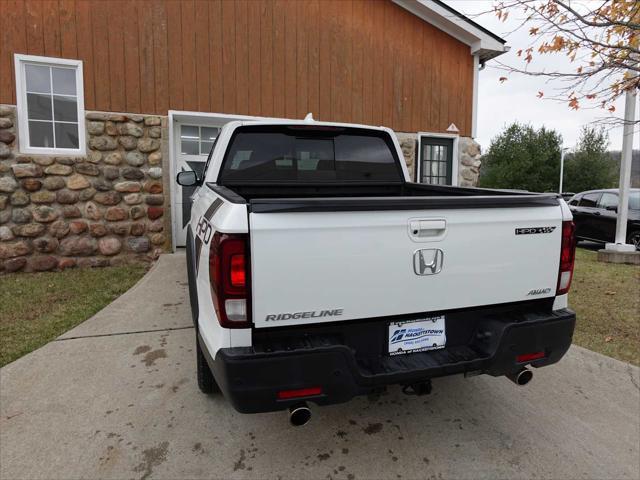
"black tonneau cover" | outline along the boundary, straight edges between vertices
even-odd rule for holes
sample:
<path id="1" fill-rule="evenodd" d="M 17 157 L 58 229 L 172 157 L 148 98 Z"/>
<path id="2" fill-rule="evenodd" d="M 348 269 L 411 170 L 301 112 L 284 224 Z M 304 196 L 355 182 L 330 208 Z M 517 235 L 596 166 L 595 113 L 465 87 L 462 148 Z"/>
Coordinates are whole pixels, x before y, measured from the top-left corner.
<path id="1" fill-rule="evenodd" d="M 507 208 L 512 207 L 536 207 L 555 206 L 560 205 L 556 194 L 536 194 L 524 196 L 513 195 L 507 196 L 441 197 L 434 196 L 416 197 L 379 197 L 357 198 L 294 198 L 272 199 L 253 199 L 249 201 L 249 211 L 254 213 L 289 212 L 361 211 L 441 209 Z"/>
<path id="2" fill-rule="evenodd" d="M 538 193 L 459 187 L 427 185 L 407 182 L 401 185 L 364 186 L 360 185 L 308 186 L 294 185 L 248 185 L 229 188 L 210 183 L 207 186 L 230 202 L 247 204 L 252 213 L 290 212 L 353 211 L 440 209 L 462 209 L 559 206 L 560 195 L 553 193 Z"/>

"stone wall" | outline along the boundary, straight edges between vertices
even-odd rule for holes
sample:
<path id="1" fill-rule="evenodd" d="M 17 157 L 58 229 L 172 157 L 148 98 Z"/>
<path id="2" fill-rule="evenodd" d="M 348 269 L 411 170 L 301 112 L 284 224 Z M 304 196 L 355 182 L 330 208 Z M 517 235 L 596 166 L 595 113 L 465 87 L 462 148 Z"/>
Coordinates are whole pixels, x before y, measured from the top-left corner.
<path id="1" fill-rule="evenodd" d="M 19 154 L 15 107 L 3 105 L 0 109 L 0 271 L 41 271 L 76 267 L 92 267 L 112 265 L 135 261 L 151 261 L 170 246 L 170 231 L 167 187 L 163 183 L 163 160 L 167 155 L 167 134 L 166 117 L 92 112 L 86 112 L 87 149 L 85 157 Z"/>
<path id="2" fill-rule="evenodd" d="M 458 185 L 464 187 L 472 187 L 477 186 L 479 177 L 479 172 L 481 164 L 481 152 L 480 145 L 471 138 L 469 137 L 460 137 L 458 144 L 459 170 L 458 171 Z"/>
<path id="3" fill-rule="evenodd" d="M 459 137 L 458 144 L 458 186 L 469 187 L 477 186 L 481 161 L 480 159 L 481 155 L 480 145 L 469 137 Z M 395 132 L 399 143 L 412 180 L 415 180 L 415 171 L 417 159 L 417 134 L 400 132 Z"/>
<path id="4" fill-rule="evenodd" d="M 395 132 L 404 157 L 411 179 L 415 181 L 415 165 L 417 157 L 416 153 L 417 141 L 417 135 L 411 133 Z"/>

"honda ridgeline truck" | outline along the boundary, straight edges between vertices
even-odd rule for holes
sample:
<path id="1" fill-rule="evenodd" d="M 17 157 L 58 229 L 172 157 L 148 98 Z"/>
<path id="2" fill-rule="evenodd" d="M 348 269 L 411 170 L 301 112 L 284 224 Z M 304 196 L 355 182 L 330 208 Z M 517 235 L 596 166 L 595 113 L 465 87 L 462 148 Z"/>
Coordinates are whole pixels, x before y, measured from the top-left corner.
<path id="1" fill-rule="evenodd" d="M 571 344 L 576 315 L 566 305 L 573 270 L 575 243 L 571 211 L 559 195 L 411 183 L 395 134 L 388 128 L 304 121 L 234 121 L 223 126 L 201 176 L 189 170 L 177 174 L 182 186 L 195 186 L 186 250 L 191 310 L 196 329 L 197 376 L 200 389 L 206 393 L 221 391 L 239 412 L 250 413 L 291 409 L 291 423 L 304 424 L 311 416 L 306 402 L 322 405 L 337 403 L 399 383 L 406 393 L 429 393 L 432 378 L 456 374 L 506 376 L 521 386 L 532 378 L 530 367 L 542 367 L 559 361 Z"/>

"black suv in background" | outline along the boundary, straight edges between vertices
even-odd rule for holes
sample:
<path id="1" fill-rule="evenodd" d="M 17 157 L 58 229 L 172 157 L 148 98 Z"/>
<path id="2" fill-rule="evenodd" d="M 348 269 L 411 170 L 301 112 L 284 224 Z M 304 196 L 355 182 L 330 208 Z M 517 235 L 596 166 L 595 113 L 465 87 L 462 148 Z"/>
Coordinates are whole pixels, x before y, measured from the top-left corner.
<path id="1" fill-rule="evenodd" d="M 619 189 L 605 189 L 582 192 L 573 196 L 568 202 L 573 215 L 576 228 L 576 239 L 587 240 L 605 243 L 614 242 L 619 198 Z M 627 229 L 627 243 L 635 245 L 636 250 L 640 250 L 640 189 L 630 189 Z"/>

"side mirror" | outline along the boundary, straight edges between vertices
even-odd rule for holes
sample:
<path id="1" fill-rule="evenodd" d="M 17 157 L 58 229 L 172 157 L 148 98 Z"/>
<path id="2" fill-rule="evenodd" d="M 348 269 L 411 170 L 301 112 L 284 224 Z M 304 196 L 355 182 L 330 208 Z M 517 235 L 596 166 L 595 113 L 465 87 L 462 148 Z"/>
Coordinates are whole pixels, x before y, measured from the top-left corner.
<path id="1" fill-rule="evenodd" d="M 611 205 L 612 206 L 608 206 L 607 205 L 606 210 L 610 211 L 617 212 L 617 206 Z"/>
<path id="2" fill-rule="evenodd" d="M 182 171 L 178 173 L 176 179 L 178 184 L 182 186 L 187 187 L 199 185 L 200 181 L 196 172 L 191 170 L 189 171 Z"/>

